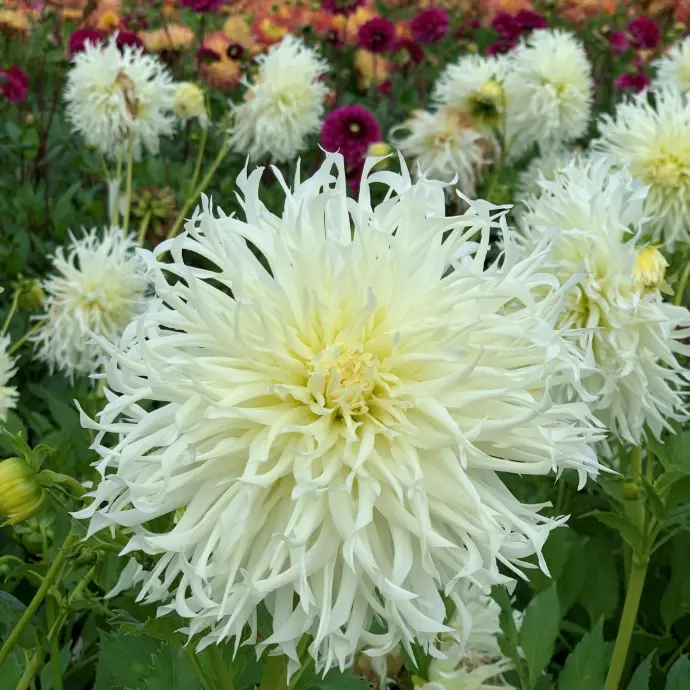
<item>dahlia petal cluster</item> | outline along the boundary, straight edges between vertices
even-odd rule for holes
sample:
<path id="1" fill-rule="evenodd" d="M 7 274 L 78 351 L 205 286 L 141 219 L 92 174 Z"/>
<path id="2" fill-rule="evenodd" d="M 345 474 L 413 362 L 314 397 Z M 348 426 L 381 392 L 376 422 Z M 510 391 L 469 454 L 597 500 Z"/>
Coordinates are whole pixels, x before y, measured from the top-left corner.
<path id="1" fill-rule="evenodd" d="M 593 92 L 592 68 L 582 43 L 570 32 L 559 30 L 536 30 L 509 55 L 510 64 L 505 81 L 507 112 L 507 131 L 511 155 L 518 156 L 535 143 L 541 148 L 548 148 L 557 144 L 573 141 L 585 133 L 590 117 Z"/>
<path id="2" fill-rule="evenodd" d="M 16 372 L 13 359 L 7 353 L 10 342 L 9 336 L 0 337 L 0 422 L 4 422 L 7 418 L 8 412 L 15 408 L 18 397 L 18 393 L 16 388 L 8 385 L 9 381 Z"/>
<path id="3" fill-rule="evenodd" d="M 516 199 L 522 203 L 518 205 L 517 210 L 521 210 L 525 202 L 540 194 L 542 189 L 541 182 L 553 180 L 557 172 L 566 167 L 569 162 L 584 155 L 564 146 L 555 146 L 539 153 L 519 175 L 516 188 Z"/>
<path id="4" fill-rule="evenodd" d="M 449 106 L 460 110 L 470 117 L 475 127 L 482 129 L 500 125 L 505 115 L 505 94 L 502 86 L 509 63 L 505 56 L 487 57 L 471 54 L 460 58 L 457 62 L 446 67 L 435 84 L 432 96 L 439 106 Z"/>
<path id="5" fill-rule="evenodd" d="M 523 504 L 509 492 L 498 473 L 525 475 L 576 470 L 582 483 L 599 469 L 590 444 L 600 437 L 584 402 L 555 402 L 556 387 L 578 378 L 582 358 L 554 326 L 563 296 L 556 280 L 541 270 L 545 246 L 521 260 L 502 208 L 472 200 L 463 216 L 445 217 L 444 183 L 423 178 L 414 184 L 401 158 L 401 173 L 371 171 L 378 159 L 366 161 L 357 199 L 348 198 L 345 165 L 341 155 L 328 153 L 320 170 L 301 183 L 298 169 L 292 189 L 274 168 L 286 198 L 281 215 L 273 215 L 259 199 L 262 168 L 236 180 L 243 219 L 215 210 L 205 196 L 181 236 L 143 253 L 155 286 L 156 299 L 128 326 L 117 344 L 99 341 L 108 352 L 106 405 L 95 421 L 83 415 L 82 423 L 94 431 L 102 479 L 91 495 L 94 501 L 77 516 L 90 519 L 90 533 L 117 524 L 133 530 L 126 552 L 143 551 L 157 558 L 140 591 L 140 600 L 165 602 L 161 612 L 174 610 L 189 621 L 189 634 L 206 633 L 202 646 L 230 639 L 289 656 L 292 670 L 298 665 L 297 645 L 305 632 L 312 636 L 309 649 L 318 669 L 350 665 L 358 649 L 384 655 L 399 644 L 435 647 L 438 633 L 451 633 L 442 592 L 462 610 L 465 580 L 485 588 L 512 580 L 506 573 L 519 572 L 528 556 L 540 553 L 551 529 L 565 521 L 540 515 L 541 505 Z M 487 262 L 492 230 L 506 234 L 506 251 L 500 262 Z M 263 603 L 272 617 L 272 634 L 257 642 L 257 607 Z M 372 185 L 388 189 L 383 202 L 372 205 Z M 148 529 L 148 521 L 168 515 L 168 528 Z M 385 631 L 372 631 L 374 619 L 385 624 Z M 156 260 L 169 251 L 171 263 Z"/>
<path id="6" fill-rule="evenodd" d="M 233 149 L 254 159 L 269 155 L 274 162 L 281 162 L 294 158 L 306 145 L 308 136 L 319 131 L 324 110 L 324 99 L 329 88 L 321 79 L 328 69 L 327 63 L 320 58 L 317 53 L 292 35 L 288 35 L 279 43 L 269 49 L 268 53 L 257 57 L 259 71 L 246 92 L 244 102 L 233 106 L 234 123 L 230 131 L 230 142 Z"/>
<path id="7" fill-rule="evenodd" d="M 541 181 L 542 193 L 528 204 L 529 210 L 522 220 L 526 252 L 532 252 L 546 232 L 558 229 L 559 233 L 551 249 L 551 271 L 562 284 L 570 286 L 568 299 L 560 319 L 562 327 L 581 330 L 575 339 L 592 367 L 592 373 L 581 382 L 592 399 L 591 408 L 609 430 L 625 441 L 640 444 L 645 424 L 658 437 L 671 420 L 682 421 L 688 417 L 683 398 L 688 376 L 676 355 L 690 355 L 690 348 L 679 341 L 690 336 L 690 316 L 686 309 L 664 302 L 659 291 L 659 260 L 650 262 L 647 250 L 637 246 L 644 227 L 647 189 L 625 170 L 616 170 L 609 159 L 600 156 L 589 160 L 574 161 L 558 173 L 553 181 Z M 645 280 L 651 272 L 657 279 Z"/>
<path id="8" fill-rule="evenodd" d="M 674 89 L 686 95 L 690 89 L 690 37 L 686 37 L 681 41 L 672 46 L 665 55 L 654 62 L 653 65 L 656 69 L 656 77 L 653 83 L 655 88 L 665 89 L 663 88 Z"/>
<path id="9" fill-rule="evenodd" d="M 74 130 L 83 136 L 87 144 L 96 147 L 105 155 L 112 158 L 125 155 L 131 148 L 134 158 L 138 160 L 144 151 L 157 155 L 160 137 L 172 134 L 174 127 L 173 103 L 175 88 L 171 75 L 163 63 L 157 57 L 145 54 L 141 48 L 129 46 L 118 47 L 114 36 L 105 44 L 87 42 L 83 51 L 73 56 L 73 68 L 69 72 L 65 91 L 66 111 Z"/>
<path id="10" fill-rule="evenodd" d="M 614 115 L 603 115 L 599 123 L 599 139 L 593 143 L 593 148 L 611 156 L 619 166 L 628 166 L 631 174 L 649 186 L 649 192 L 645 199 L 645 213 L 652 218 L 645 230 L 652 234 L 652 241 L 663 243 L 670 251 L 677 242 L 690 242 L 690 102 L 678 90 L 666 88 L 655 93 L 653 105 L 645 92 L 637 95 L 630 100 L 619 104 Z"/>
<path id="11" fill-rule="evenodd" d="M 50 366 L 70 376 L 95 373 L 103 351 L 93 338 L 98 337 L 114 343 L 131 319 L 145 308 L 148 283 L 135 252 L 136 244 L 134 236 L 126 237 L 120 228 L 112 227 L 100 233 L 96 228 L 78 238 L 72 236 L 66 251 L 60 246 L 52 260 L 56 273 L 47 279 L 43 285 L 46 294 L 45 313 L 40 317 L 45 322 L 33 338 L 38 348 L 38 356 Z"/>
<path id="12" fill-rule="evenodd" d="M 456 188 L 464 195 L 474 197 L 488 167 L 498 156 L 498 145 L 495 138 L 474 128 L 472 122 L 466 114 L 458 109 L 447 106 L 433 112 L 422 110 L 414 111 L 407 121 L 391 130 L 391 139 L 408 160 L 414 161 L 415 171 L 448 183 L 456 181 Z"/>

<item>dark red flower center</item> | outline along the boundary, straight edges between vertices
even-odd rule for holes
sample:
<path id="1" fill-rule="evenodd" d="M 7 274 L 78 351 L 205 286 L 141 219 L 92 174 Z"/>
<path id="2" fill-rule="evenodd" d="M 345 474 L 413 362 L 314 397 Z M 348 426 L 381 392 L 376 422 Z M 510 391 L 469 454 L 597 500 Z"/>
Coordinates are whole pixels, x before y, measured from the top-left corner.
<path id="1" fill-rule="evenodd" d="M 244 53 L 244 47 L 237 43 L 233 43 L 227 48 L 226 53 L 227 57 L 232 60 L 237 60 L 241 59 Z"/>

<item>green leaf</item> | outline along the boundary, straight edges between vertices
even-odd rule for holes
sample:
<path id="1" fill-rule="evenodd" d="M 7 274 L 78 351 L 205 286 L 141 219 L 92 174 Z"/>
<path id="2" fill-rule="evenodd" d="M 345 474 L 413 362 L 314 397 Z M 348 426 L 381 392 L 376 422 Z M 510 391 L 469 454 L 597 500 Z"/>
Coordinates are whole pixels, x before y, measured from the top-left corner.
<path id="1" fill-rule="evenodd" d="M 157 657 L 154 669 L 154 673 L 148 680 L 146 686 L 147 690 L 198 690 L 200 684 L 195 672 L 182 650 L 166 645 L 161 654 Z"/>
<path id="2" fill-rule="evenodd" d="M 690 579 L 687 572 L 687 555 L 690 551 L 690 533 L 680 533 L 670 543 L 671 550 L 669 564 L 671 572 L 668 584 L 661 598 L 660 607 L 661 617 L 668 632 L 673 624 L 686 613 L 690 611 Z"/>
<path id="3" fill-rule="evenodd" d="M 329 671 L 323 679 L 320 674 L 316 674 L 312 663 L 307 670 L 302 675 L 295 686 L 295 690 L 370 690 L 371 686 L 369 682 L 351 672 L 347 672 L 343 673 L 336 669 Z"/>
<path id="4" fill-rule="evenodd" d="M 16 687 L 22 675 L 25 665 L 22 653 L 16 648 L 0 666 L 0 690 L 15 690 Z"/>
<path id="5" fill-rule="evenodd" d="M 654 656 L 653 652 L 638 666 L 632 676 L 629 684 L 627 690 L 649 690 L 649 684 L 652 660 Z"/>
<path id="6" fill-rule="evenodd" d="M 583 555 L 587 564 L 586 585 L 579 594 L 579 601 L 588 612 L 592 626 L 601 618 L 607 619 L 614 615 L 617 609 L 620 594 L 618 576 L 615 563 L 612 542 L 604 535 L 598 535 L 587 542 L 583 550 Z"/>
<path id="7" fill-rule="evenodd" d="M 25 605 L 15 597 L 7 592 L 0 590 L 0 638 L 4 640 L 14 628 L 26 609 Z M 27 650 L 39 647 L 39 638 L 35 628 L 33 622 L 29 622 L 22 632 L 17 641 L 18 645 Z"/>
<path id="8" fill-rule="evenodd" d="M 118 688 L 126 690 L 137 690 L 146 686 L 143 680 L 153 676 L 153 659 L 160 651 L 160 643 L 150 638 L 139 636 L 115 635 L 100 632 L 100 653 L 93 690 L 114 690 Z"/>
<path id="9" fill-rule="evenodd" d="M 584 585 L 587 572 L 587 562 L 585 556 L 584 543 L 575 543 L 571 549 L 562 574 L 557 581 L 557 585 L 560 605 L 562 614 L 565 615 L 577 600 Z"/>
<path id="10" fill-rule="evenodd" d="M 599 690 L 603 689 L 611 648 L 611 643 L 604 643 L 603 636 L 603 619 L 600 619 L 592 631 L 586 634 L 580 641 L 567 659 L 558 680 L 557 690 Z"/>
<path id="11" fill-rule="evenodd" d="M 551 659 L 558 634 L 561 615 L 556 585 L 553 586 L 537 595 L 526 608 L 519 636 L 520 644 L 524 653 L 528 668 L 530 688 L 534 688 L 540 675 Z"/>
<path id="12" fill-rule="evenodd" d="M 558 582 L 563 575 L 569 555 L 577 539 L 576 533 L 567 529 L 558 529 L 551 532 L 543 549 L 543 555 L 550 573 L 550 578 L 540 569 L 535 569 L 529 572 L 530 582 L 537 593 L 547 588 L 554 582 Z"/>
<path id="13" fill-rule="evenodd" d="M 667 510 L 657 492 L 656 488 L 650 484 L 648 480 L 644 476 L 640 476 L 640 478 L 648 500 L 648 506 L 651 512 L 656 519 L 662 521 L 666 518 Z"/>
<path id="14" fill-rule="evenodd" d="M 636 525 L 627 517 L 616 513 L 603 511 L 592 511 L 591 515 L 604 524 L 618 532 L 621 536 L 632 548 L 635 552 L 640 553 L 642 546 L 642 536 Z"/>
<path id="15" fill-rule="evenodd" d="M 669 671 L 665 687 L 665 690 L 688 690 L 690 687 L 690 661 L 687 656 L 681 656 L 674 664 Z"/>

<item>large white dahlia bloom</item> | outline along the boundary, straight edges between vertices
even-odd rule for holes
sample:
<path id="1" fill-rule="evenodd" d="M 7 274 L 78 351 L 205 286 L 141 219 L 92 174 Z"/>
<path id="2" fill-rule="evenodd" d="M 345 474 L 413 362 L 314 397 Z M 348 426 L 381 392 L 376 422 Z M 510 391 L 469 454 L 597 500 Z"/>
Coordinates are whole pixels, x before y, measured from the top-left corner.
<path id="1" fill-rule="evenodd" d="M 230 130 L 230 142 L 233 149 L 254 159 L 269 156 L 274 162 L 283 162 L 294 158 L 305 148 L 308 136 L 319 131 L 325 107 L 324 102 L 328 89 L 327 84 L 321 79 L 328 69 L 327 63 L 312 49 L 308 47 L 299 39 L 289 34 L 280 43 L 270 48 L 267 53 L 256 58 L 260 68 L 251 83 L 246 84 L 248 88 L 243 103 L 232 106 L 233 124 Z"/>
<path id="2" fill-rule="evenodd" d="M 686 384 L 686 374 L 675 354 L 690 354 L 690 348 L 678 342 L 690 334 L 690 318 L 686 309 L 663 302 L 659 289 L 664 262 L 648 260 L 649 251 L 636 246 L 642 233 L 647 189 L 625 170 L 616 170 L 609 159 L 599 156 L 592 160 L 574 162 L 558 173 L 553 181 L 542 181 L 542 193 L 529 204 L 529 212 L 522 218 L 526 250 L 532 252 L 546 231 L 561 230 L 551 250 L 552 271 L 562 283 L 572 285 L 561 320 L 563 327 L 584 328 L 576 340 L 593 365 L 594 373 L 583 381 L 586 390 L 596 398 L 591 407 L 609 429 L 628 442 L 640 443 L 645 423 L 658 436 L 671 420 L 686 419 L 682 390 Z"/>
<path id="3" fill-rule="evenodd" d="M 687 94 L 690 89 L 690 37 L 687 37 L 672 46 L 664 56 L 653 62 L 653 65 L 657 71 L 656 77 L 653 82 L 654 88 L 669 88 L 674 89 L 683 94 Z"/>
<path id="4" fill-rule="evenodd" d="M 507 136 L 510 155 L 518 156 L 536 142 L 542 150 L 558 144 L 570 142 L 585 134 L 590 117 L 593 94 L 592 68 L 582 43 L 570 32 L 559 30 L 539 30 L 534 32 L 511 53 L 505 83 L 507 114 Z"/>
<path id="5" fill-rule="evenodd" d="M 7 418 L 8 412 L 15 408 L 18 395 L 17 388 L 8 385 L 9 381 L 16 372 L 16 368 L 14 364 L 14 359 L 10 357 L 7 353 L 10 342 L 9 336 L 0 336 L 0 422 L 4 422 Z"/>
<path id="6" fill-rule="evenodd" d="M 126 237 L 120 228 L 112 227 L 104 230 L 93 229 L 77 239 L 73 235 L 66 251 L 60 246 L 52 260 L 56 272 L 46 280 L 43 286 L 46 294 L 45 313 L 40 317 L 44 323 L 32 339 L 37 345 L 39 358 L 48 363 L 52 370 L 56 369 L 70 376 L 95 373 L 103 351 L 93 337 L 100 336 L 111 342 L 116 341 L 132 318 L 144 310 L 149 285 L 135 252 L 136 240 L 134 235 Z"/>
<path id="7" fill-rule="evenodd" d="M 584 154 L 564 146 L 556 146 L 542 152 L 530 161 L 526 169 L 520 172 L 516 187 L 516 200 L 522 202 L 517 206 L 516 211 L 521 212 L 524 204 L 534 196 L 538 196 L 542 189 L 540 181 L 549 181 L 553 180 L 557 172 L 568 165 L 570 161 L 581 158 Z"/>
<path id="8" fill-rule="evenodd" d="M 613 157 L 619 166 L 628 166 L 631 174 L 649 185 L 649 192 L 645 200 L 645 212 L 652 218 L 646 230 L 653 234 L 653 241 L 661 241 L 671 251 L 676 242 L 690 242 L 690 100 L 674 89 L 664 89 L 654 94 L 654 106 L 646 93 L 637 94 L 632 100 L 618 104 L 614 117 L 603 115 L 599 125 L 600 138 L 593 143 L 593 147 Z"/>
<path id="9" fill-rule="evenodd" d="M 263 603 L 272 615 L 273 633 L 256 646 L 287 654 L 297 664 L 296 646 L 305 632 L 313 636 L 309 650 L 319 668 L 349 665 L 358 649 L 384 655 L 400 643 L 433 646 L 438 633 L 449 632 L 442 591 L 463 608 L 461 582 L 466 579 L 486 587 L 511 580 L 498 569 L 519 570 L 527 555 L 539 554 L 550 530 L 562 522 L 538 514 L 542 506 L 521 504 L 505 487 L 499 473 L 542 474 L 575 468 L 582 483 L 599 468 L 589 444 L 599 436 L 583 403 L 554 403 L 551 390 L 579 375 L 580 357 L 554 327 L 561 297 L 556 280 L 540 272 L 542 249 L 521 261 L 511 240 L 502 264 L 485 265 L 491 230 L 499 227 L 511 238 L 502 210 L 479 200 L 462 216 L 446 219 L 443 183 L 422 179 L 414 185 L 401 158 L 402 173 L 370 172 L 378 157 L 366 161 L 358 200 L 349 199 L 343 156 L 330 153 L 320 170 L 290 191 L 278 170 L 274 171 L 287 195 L 281 216 L 271 214 L 258 198 L 262 168 L 237 180 L 244 220 L 214 211 L 206 197 L 186 226 L 186 233 L 146 254 L 158 299 L 127 328 L 118 346 L 102 343 L 112 356 L 106 370 L 108 403 L 94 422 L 83 415 L 83 423 L 98 431 L 94 444 L 103 478 L 80 517 L 91 519 L 90 532 L 119 523 L 134 530 L 127 552 L 140 550 L 159 557 L 139 596 L 148 601 L 163 600 L 189 621 L 189 633 L 208 632 L 202 645 L 230 638 L 256 645 L 258 606 Z M 376 181 L 390 188 L 386 200 L 372 207 L 370 186 Z M 147 521 L 168 515 L 169 528 L 152 532 Z M 385 622 L 385 633 L 370 631 L 374 619 Z M 169 250 L 172 264 L 156 260 Z"/>
<path id="10" fill-rule="evenodd" d="M 160 137 L 172 135 L 175 122 L 173 103 L 176 90 L 171 74 L 163 62 L 153 55 L 145 54 L 141 48 L 130 46 L 118 48 L 114 35 L 106 45 L 87 43 L 85 50 L 75 56 L 73 67 L 69 72 L 65 91 L 66 111 L 75 131 L 82 135 L 88 144 L 97 148 L 108 157 L 124 156 L 131 147 L 134 158 L 138 160 L 143 152 L 158 154 Z"/>

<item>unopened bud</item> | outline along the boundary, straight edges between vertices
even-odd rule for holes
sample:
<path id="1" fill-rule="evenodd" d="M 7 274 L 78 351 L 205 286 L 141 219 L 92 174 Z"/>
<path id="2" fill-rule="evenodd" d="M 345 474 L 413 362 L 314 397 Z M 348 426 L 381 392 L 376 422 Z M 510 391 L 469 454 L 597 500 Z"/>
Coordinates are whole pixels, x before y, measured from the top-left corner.
<path id="1" fill-rule="evenodd" d="M 631 501 L 638 499 L 638 489 L 635 483 L 631 482 L 626 482 L 623 487 L 622 494 L 624 499 Z"/>
<path id="2" fill-rule="evenodd" d="M 25 460 L 15 457 L 0 461 L 0 517 L 4 518 L 4 524 L 13 525 L 34 516 L 39 512 L 45 497 L 45 493 L 38 481 L 36 472 Z"/>
<path id="3" fill-rule="evenodd" d="M 379 141 L 381 142 L 376 142 L 370 145 L 367 152 L 367 156 L 378 157 L 388 156 L 392 152 L 392 147 L 387 142 Z M 386 159 L 379 162 L 376 167 L 381 169 L 389 167 L 389 159 Z"/>
<path id="4" fill-rule="evenodd" d="M 33 311 L 40 309 L 45 296 L 41 283 L 36 279 L 27 279 L 21 281 L 18 286 L 19 294 L 18 303 L 21 308 Z"/>
<path id="5" fill-rule="evenodd" d="M 658 290 L 662 285 L 668 263 L 664 257 L 656 246 L 646 246 L 639 253 L 634 267 L 632 273 L 636 289 L 648 292 Z"/>

